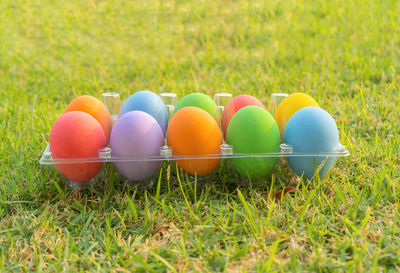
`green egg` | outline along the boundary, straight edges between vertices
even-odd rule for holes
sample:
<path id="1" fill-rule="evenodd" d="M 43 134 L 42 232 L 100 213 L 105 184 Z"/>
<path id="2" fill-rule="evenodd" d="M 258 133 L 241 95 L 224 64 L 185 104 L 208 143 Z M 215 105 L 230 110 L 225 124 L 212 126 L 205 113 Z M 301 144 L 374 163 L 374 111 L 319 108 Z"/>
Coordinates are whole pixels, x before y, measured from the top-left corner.
<path id="1" fill-rule="evenodd" d="M 278 126 L 273 116 L 268 111 L 257 106 L 247 106 L 235 113 L 230 122 L 227 131 L 227 143 L 231 145 L 234 153 L 274 153 L 280 151 L 280 134 Z M 251 178 L 259 178 L 269 174 L 277 162 L 278 157 L 246 157 L 242 158 L 232 158 L 231 161 L 234 168 L 241 175 Z"/>
<path id="2" fill-rule="evenodd" d="M 188 95 L 187 95 L 180 100 L 178 102 L 175 108 L 174 113 L 174 114 L 179 110 L 185 107 L 187 107 L 191 106 L 200 108 L 204 110 L 214 117 L 214 119 L 218 121 L 219 120 L 219 116 L 217 107 L 214 101 L 208 96 L 204 94 L 200 93 L 192 93 Z"/>

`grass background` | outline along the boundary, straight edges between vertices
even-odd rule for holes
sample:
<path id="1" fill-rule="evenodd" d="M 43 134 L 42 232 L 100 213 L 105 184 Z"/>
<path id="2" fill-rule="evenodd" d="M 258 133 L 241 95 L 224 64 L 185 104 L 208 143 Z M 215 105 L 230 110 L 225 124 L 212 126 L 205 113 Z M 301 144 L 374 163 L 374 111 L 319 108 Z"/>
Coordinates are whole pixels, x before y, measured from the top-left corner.
<path id="1" fill-rule="evenodd" d="M 293 1 L 108 1 L 2 0 L 0 7 L 0 270 L 5 271 L 195 271 L 318 271 L 325 272 L 348 271 L 400 271 L 399 155 L 400 141 L 399 59 L 400 55 L 400 2 L 385 0 L 347 1 L 343 0 Z M 39 166 L 38 160 L 45 146 L 52 125 L 75 95 L 90 94 L 99 97 L 103 90 L 119 91 L 123 99 L 140 89 L 186 94 L 197 91 L 212 94 L 223 91 L 256 95 L 266 103 L 271 92 L 305 92 L 313 96 L 337 120 L 341 141 L 353 155 L 342 159 L 325 181 L 299 181 L 283 166 L 257 187 L 235 187 L 236 178 L 227 174 L 217 179 L 215 184 L 196 191 L 183 178 L 180 184 L 164 170 L 158 187 L 146 192 L 123 188 L 114 175 L 107 176 L 93 190 L 80 193 L 66 188 L 54 169 Z M 267 193 L 287 186 L 297 186 L 299 191 L 279 202 L 269 197 Z"/>

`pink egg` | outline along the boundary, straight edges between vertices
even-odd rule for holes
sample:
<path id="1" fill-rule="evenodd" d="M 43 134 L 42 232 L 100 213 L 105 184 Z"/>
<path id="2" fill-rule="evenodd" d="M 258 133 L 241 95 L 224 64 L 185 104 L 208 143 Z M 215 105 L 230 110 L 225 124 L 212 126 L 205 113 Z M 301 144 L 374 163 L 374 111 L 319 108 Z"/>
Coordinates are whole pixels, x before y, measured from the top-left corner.
<path id="1" fill-rule="evenodd" d="M 225 137 L 226 137 L 227 129 L 230 121 L 234 114 L 238 111 L 244 107 L 253 105 L 256 106 L 266 109 L 264 105 L 259 100 L 252 96 L 248 95 L 240 95 L 235 97 L 234 97 L 224 109 L 221 122 L 223 132 Z"/>

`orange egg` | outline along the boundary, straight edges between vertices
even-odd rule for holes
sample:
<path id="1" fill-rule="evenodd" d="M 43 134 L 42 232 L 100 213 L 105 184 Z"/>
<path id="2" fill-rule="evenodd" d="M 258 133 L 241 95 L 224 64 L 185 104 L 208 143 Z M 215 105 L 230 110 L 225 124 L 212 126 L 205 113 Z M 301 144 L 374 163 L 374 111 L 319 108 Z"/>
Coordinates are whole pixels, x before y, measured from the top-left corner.
<path id="1" fill-rule="evenodd" d="M 106 106 L 99 100 L 92 96 L 84 95 L 76 98 L 66 107 L 65 113 L 73 111 L 80 111 L 85 112 L 89 114 L 95 118 L 100 124 L 104 131 L 105 136 L 108 143 L 112 126 L 112 120 L 108 110 Z"/>
<path id="2" fill-rule="evenodd" d="M 184 107 L 174 114 L 169 123 L 167 131 L 167 140 L 168 144 L 171 148 L 173 156 L 203 156 L 211 154 L 220 154 L 220 146 L 222 143 L 222 133 L 215 119 L 208 112 L 196 107 Z M 204 175 L 213 171 L 218 165 L 220 161 L 220 158 L 202 159 L 194 159 L 184 159 L 176 160 L 176 162 L 179 166 L 190 174 L 195 175 Z"/>

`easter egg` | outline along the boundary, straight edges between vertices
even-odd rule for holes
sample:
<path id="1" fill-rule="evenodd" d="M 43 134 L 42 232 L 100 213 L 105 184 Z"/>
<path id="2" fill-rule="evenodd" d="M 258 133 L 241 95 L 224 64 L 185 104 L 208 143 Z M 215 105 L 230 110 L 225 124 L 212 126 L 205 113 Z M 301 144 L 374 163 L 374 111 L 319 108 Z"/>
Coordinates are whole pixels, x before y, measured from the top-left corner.
<path id="1" fill-rule="evenodd" d="M 244 107 L 252 105 L 257 106 L 258 106 L 265 109 L 265 107 L 259 100 L 252 96 L 248 95 L 240 95 L 235 97 L 234 97 L 224 109 L 222 116 L 222 122 L 221 120 L 222 129 L 224 133 L 225 138 L 226 136 L 226 132 L 230 121 L 233 115 L 239 110 Z"/>
<path id="2" fill-rule="evenodd" d="M 339 144 L 339 136 L 337 127 L 335 121 L 328 112 L 318 107 L 306 107 L 296 112 L 291 118 L 286 126 L 284 137 L 284 143 L 287 144 L 292 145 L 294 153 L 316 153 L 335 152 Z M 292 157 L 288 157 L 287 160 L 291 168 L 297 175 L 302 176 L 307 179 L 311 179 L 314 175 L 317 169 L 325 159 L 326 161 L 319 173 L 320 177 L 323 178 L 336 163 L 337 157 L 333 156 L 328 157 L 324 156 L 296 156 Z"/>
<path id="3" fill-rule="evenodd" d="M 119 118 L 116 122 L 111 132 L 110 143 L 112 157 L 119 158 L 125 158 L 125 161 L 114 160 L 113 164 L 123 176 L 132 181 L 141 181 L 149 178 L 159 170 L 161 165 L 161 161 L 153 158 L 151 160 L 131 161 L 129 160 L 139 157 L 155 157 L 160 156 L 160 149 L 164 144 L 164 134 L 158 122 L 150 115 L 141 111 L 130 111 Z"/>
<path id="4" fill-rule="evenodd" d="M 175 113 L 170 120 L 167 132 L 167 140 L 168 144 L 171 148 L 173 156 L 201 156 L 220 153 L 220 146 L 222 143 L 222 134 L 217 123 L 213 117 L 205 111 L 196 107 L 185 107 Z M 213 171 L 218 165 L 221 159 L 217 158 L 191 159 L 180 159 L 175 161 L 179 166 L 190 174 L 199 176 L 207 174 Z"/>
<path id="5" fill-rule="evenodd" d="M 92 96 L 84 95 L 78 97 L 71 101 L 71 103 L 66 107 L 65 113 L 73 111 L 80 111 L 85 112 L 89 114 L 95 118 L 100 124 L 104 131 L 106 139 L 108 143 L 112 125 L 112 120 L 108 110 L 106 106 L 99 100 Z"/>
<path id="6" fill-rule="evenodd" d="M 235 154 L 240 153 L 275 153 L 280 151 L 280 138 L 279 129 L 272 115 L 266 110 L 257 106 L 248 106 L 239 110 L 232 118 L 227 129 L 227 143 L 231 145 Z M 269 174 L 277 162 L 277 157 L 233 157 L 231 161 L 234 168 L 241 175 L 251 178 L 259 178 Z"/>
<path id="7" fill-rule="evenodd" d="M 93 158 L 98 156 L 98 150 L 104 148 L 106 145 L 106 138 L 103 129 L 97 120 L 87 113 L 78 111 L 73 111 L 64 114 L 56 121 L 51 130 L 49 143 L 51 155 L 55 159 L 68 159 Z M 101 168 L 103 163 L 101 161 L 92 163 L 56 164 L 56 167 L 65 177 L 74 182 L 83 183 L 88 182 L 97 175 Z"/>
<path id="8" fill-rule="evenodd" d="M 282 140 L 283 138 L 286 125 L 293 114 L 304 107 L 308 107 L 312 106 L 319 107 L 319 104 L 310 96 L 306 94 L 302 93 L 294 93 L 285 98 L 279 105 L 276 111 L 275 115 L 275 119 L 279 127 Z"/>
<path id="9" fill-rule="evenodd" d="M 142 111 L 150 115 L 157 121 L 161 128 L 164 135 L 168 124 L 168 115 L 166 106 L 158 95 L 150 91 L 138 91 L 129 97 L 122 106 L 120 111 L 119 116 L 120 117 L 126 113 L 132 111 Z"/>
<path id="10" fill-rule="evenodd" d="M 215 120 L 219 121 L 219 116 L 217 107 L 213 99 L 206 95 L 201 93 L 192 93 L 188 95 L 187 95 L 178 101 L 177 105 L 175 107 L 174 114 L 184 107 L 186 107 L 190 106 L 199 108 L 205 111 L 211 115 Z"/>

